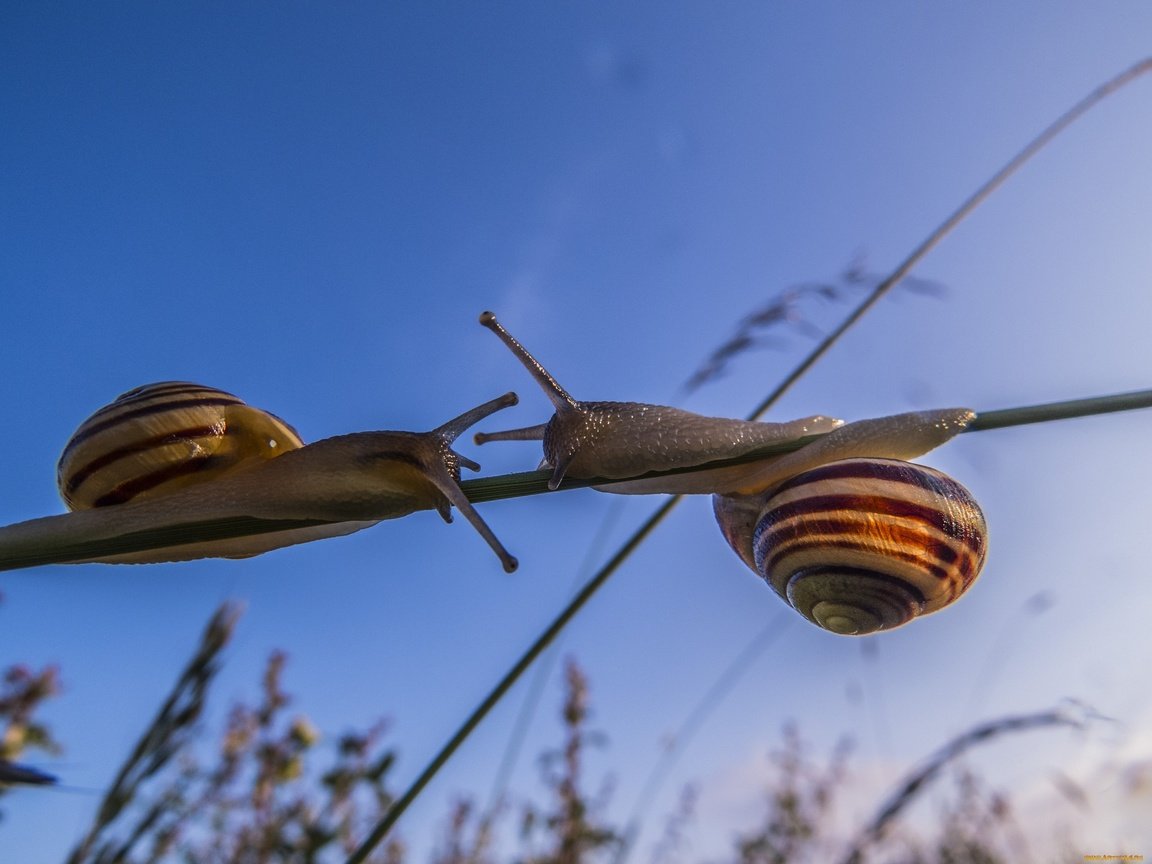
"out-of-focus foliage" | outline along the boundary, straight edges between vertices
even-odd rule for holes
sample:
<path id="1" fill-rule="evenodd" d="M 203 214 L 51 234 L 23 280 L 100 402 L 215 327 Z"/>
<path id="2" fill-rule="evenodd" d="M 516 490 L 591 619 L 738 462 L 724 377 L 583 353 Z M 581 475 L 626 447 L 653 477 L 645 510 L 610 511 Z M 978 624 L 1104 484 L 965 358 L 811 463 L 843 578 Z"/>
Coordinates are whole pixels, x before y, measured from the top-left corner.
<path id="1" fill-rule="evenodd" d="M 289 711 L 293 699 L 282 686 L 288 655 L 275 651 L 267 661 L 257 701 L 233 705 L 214 746 L 208 747 L 201 719 L 209 691 L 238 617 L 238 609 L 225 605 L 210 620 L 198 648 L 97 809 L 93 825 L 70 856 L 70 864 L 193 862 L 197 864 L 340 864 L 395 800 L 386 783 L 397 754 L 383 744 L 384 723 L 345 733 L 329 742 L 305 715 Z M 717 864 L 811 864 L 838 860 L 879 864 L 999 864 L 1051 860 L 1049 838 L 1019 819 L 1009 795 L 991 788 L 959 759 L 968 748 L 1008 733 L 1056 725 L 1082 726 L 1082 720 L 1059 710 L 983 723 L 947 743 L 903 780 L 872 822 L 853 837 L 835 811 L 838 803 L 854 795 L 847 740 L 822 765 L 794 726 L 784 728 L 782 745 L 770 755 L 762 814 L 755 826 L 736 837 L 728 857 L 714 859 Z M 459 798 L 446 818 L 441 842 L 428 859 L 434 864 L 622 864 L 635 852 L 609 817 L 611 782 L 587 778 L 588 751 L 608 740 L 590 727 L 589 683 L 579 665 L 570 659 L 565 668 L 560 745 L 540 756 L 543 799 L 481 810 L 471 799 Z M 60 749 L 47 728 L 32 717 L 39 705 L 58 691 L 58 674 L 52 667 L 38 673 L 17 665 L 8 670 L 0 696 L 0 717 L 8 720 L 1 755 L 7 762 L 32 746 L 53 753 Z M 692 842 L 698 792 L 690 785 L 647 854 L 657 864 L 693 861 Z M 955 787 L 937 806 L 930 831 L 903 825 L 908 809 L 947 771 Z M 402 840 L 392 837 L 373 854 L 372 864 L 402 864 L 415 860 Z M 1066 843 L 1066 860 L 1080 860 L 1070 839 Z"/>
<path id="2" fill-rule="evenodd" d="M 333 759 L 325 769 L 316 768 L 316 752 L 322 737 L 305 715 L 288 715 L 291 698 L 280 685 L 287 655 L 275 651 L 266 665 L 259 700 L 254 706 L 240 703 L 232 707 L 216 748 L 206 759 L 200 757 L 203 730 L 199 723 L 208 689 L 219 667 L 218 656 L 231 637 L 238 611 L 225 605 L 211 619 L 198 650 L 152 724 L 140 740 L 101 807 L 94 824 L 70 858 L 70 864 L 150 864 L 163 861 L 187 861 L 202 864 L 269 864 L 286 861 L 315 863 L 342 860 L 365 830 L 364 819 L 385 809 L 392 800 L 384 782 L 395 756 L 379 746 L 383 724 L 339 737 Z M 403 860 L 403 848 L 394 843 L 385 846 L 371 861 L 386 864 Z"/>
<path id="3" fill-rule="evenodd" d="M 837 789 L 843 785 L 848 746 L 846 741 L 837 750 L 827 768 L 822 770 L 809 761 L 797 729 L 789 725 L 784 731 L 784 747 L 773 755 L 774 771 L 767 798 L 766 813 L 758 829 L 737 839 L 736 848 L 739 864 L 786 864 L 805 859 L 815 860 L 815 854 L 826 839 L 822 835 Z"/>
<path id="4" fill-rule="evenodd" d="M 17 763 L 26 751 L 37 750 L 50 755 L 58 754 L 61 748 L 46 724 L 35 717 L 37 711 L 45 701 L 58 694 L 60 690 L 59 671 L 55 666 L 47 666 L 38 671 L 20 663 L 5 669 L 0 687 L 0 721 L 4 724 L 0 742 L 0 797 L 16 788 L 25 785 L 51 785 L 56 779 L 36 767 Z M 0 819 L 4 812 L 0 808 Z"/>
<path id="5" fill-rule="evenodd" d="M 552 798 L 550 806 L 543 808 L 530 804 L 524 810 L 521 839 L 532 851 L 517 859 L 525 864 L 578 864 L 586 861 L 607 860 L 607 854 L 621 841 L 618 833 L 606 823 L 601 815 L 607 803 L 607 789 L 593 799 L 584 789 L 583 766 L 587 748 L 603 742 L 603 737 L 588 729 L 589 709 L 588 681 L 580 667 L 571 659 L 565 666 L 566 697 L 562 709 L 564 740 L 561 747 L 542 756 L 541 765 L 545 781 Z"/>

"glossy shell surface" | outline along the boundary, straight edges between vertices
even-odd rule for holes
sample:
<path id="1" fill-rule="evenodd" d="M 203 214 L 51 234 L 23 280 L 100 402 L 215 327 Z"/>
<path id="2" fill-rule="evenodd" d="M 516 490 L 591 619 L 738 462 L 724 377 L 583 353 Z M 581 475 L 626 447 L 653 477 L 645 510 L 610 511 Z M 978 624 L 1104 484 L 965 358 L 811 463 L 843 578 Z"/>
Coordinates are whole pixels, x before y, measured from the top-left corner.
<path id="1" fill-rule="evenodd" d="M 986 552 L 986 524 L 976 500 L 959 482 L 934 469 L 898 460 L 850 459 L 833 462 L 796 476 L 778 487 L 764 506 L 754 532 L 752 553 L 757 570 L 785 600 L 813 623 L 838 634 L 859 635 L 894 628 L 950 604 L 966 591 L 981 570 Z"/>
<path id="2" fill-rule="evenodd" d="M 94 414 L 79 427 L 68 442 L 57 466 L 58 489 L 71 510 L 105 506 L 161 495 L 232 472 L 304 445 L 293 428 L 275 415 L 247 405 L 236 396 L 217 389 L 187 382 L 159 382 L 130 390 Z"/>

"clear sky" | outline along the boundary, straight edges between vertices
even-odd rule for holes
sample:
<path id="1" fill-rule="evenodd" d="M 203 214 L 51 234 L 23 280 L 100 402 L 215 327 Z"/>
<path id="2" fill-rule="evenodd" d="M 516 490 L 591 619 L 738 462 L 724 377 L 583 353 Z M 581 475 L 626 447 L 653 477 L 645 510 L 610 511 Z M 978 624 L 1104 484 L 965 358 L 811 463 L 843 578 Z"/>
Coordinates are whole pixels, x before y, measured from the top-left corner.
<path id="1" fill-rule="evenodd" d="M 709 414 L 744 415 L 812 342 L 795 329 L 687 399 L 679 386 L 745 314 L 795 282 L 833 279 L 861 253 L 870 272 L 883 273 L 1038 130 L 1096 85 L 1151 51 L 1152 5 L 1119 2 L 837 3 L 8 4 L 0 14 L 0 188 L 1 524 L 61 511 L 53 472 L 62 444 L 87 414 L 131 386 L 169 378 L 211 383 L 285 417 L 309 440 L 370 428 L 425 429 L 511 388 L 522 402 L 485 428 L 540 423 L 551 411 L 537 387 L 475 318 L 490 307 L 577 398 L 673 402 Z M 979 767 L 1046 815 L 1078 825 L 1091 853 L 1119 839 L 1152 856 L 1148 792 L 1117 805 L 1118 766 L 1152 757 L 1147 527 L 1152 415 L 1136 413 L 965 436 L 925 460 L 959 478 L 981 500 L 991 527 L 991 558 L 969 597 L 941 614 L 872 640 L 839 639 L 792 616 L 723 546 L 705 499 L 686 502 L 579 617 L 562 642 L 590 675 L 596 724 L 610 739 L 592 766 L 615 773 L 614 813 L 623 818 L 671 733 L 724 668 L 772 620 L 786 628 L 682 755 L 654 812 L 667 812 L 684 782 L 701 784 L 693 853 L 713 856 L 755 819 L 767 753 L 790 718 L 822 754 L 843 734 L 856 738 L 859 777 L 881 784 L 975 721 L 1079 698 L 1119 721 L 1101 734 L 1042 733 L 993 745 Z M 248 606 L 214 701 L 214 724 L 234 697 L 251 693 L 271 648 L 290 652 L 286 684 L 326 734 L 391 717 L 399 784 L 411 778 L 564 602 L 589 557 L 597 564 L 656 504 L 584 491 L 483 505 L 483 515 L 522 563 L 509 577 L 469 527 L 424 512 L 355 535 L 248 559 L 139 567 L 52 566 L 0 575 L 0 663 L 61 664 L 65 691 L 44 710 L 67 754 L 34 762 L 81 788 L 105 786 L 220 601 L 241 598 Z M 945 287 L 935 295 L 897 291 L 788 394 L 775 417 L 824 413 L 853 418 L 949 404 L 985 409 L 1151 387 L 1152 79 L 1117 95 L 1055 143 L 924 262 L 917 274 Z M 428 848 L 455 794 L 486 795 L 526 687 L 519 687 L 426 792 L 401 827 L 415 849 Z M 4 799 L 3 860 L 57 861 L 91 819 L 95 796 L 32 791 Z M 535 467 L 534 445 L 464 443 L 488 474 Z M 1059 766 L 1101 804 L 1079 817 L 1047 779 Z M 526 751 L 556 740 L 558 681 L 550 684 Z M 514 777 L 518 795 L 535 794 L 537 766 L 525 757 Z M 824 327 L 845 306 L 804 307 Z M 1043 615 L 1024 608 L 1040 592 L 1054 602 Z M 876 804 L 863 795 L 850 815 L 863 820 Z"/>

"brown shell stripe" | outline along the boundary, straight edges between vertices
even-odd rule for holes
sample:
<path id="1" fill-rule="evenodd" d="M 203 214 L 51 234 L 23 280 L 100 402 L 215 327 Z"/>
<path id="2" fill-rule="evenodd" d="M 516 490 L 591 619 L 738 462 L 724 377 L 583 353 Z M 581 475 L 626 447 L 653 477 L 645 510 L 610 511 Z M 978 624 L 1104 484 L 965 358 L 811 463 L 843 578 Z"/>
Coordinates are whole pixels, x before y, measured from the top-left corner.
<path id="1" fill-rule="evenodd" d="M 216 427 L 202 426 L 175 430 L 147 439 L 140 439 L 96 458 L 74 471 L 63 482 L 63 490 L 70 498 L 95 472 L 109 467 L 119 461 L 179 439 L 207 438 L 218 434 Z M 119 484 L 114 491 L 101 497 L 94 502 L 94 507 L 127 501 L 142 492 L 184 475 L 201 471 L 211 457 L 206 454 L 202 457 L 189 457 L 181 462 L 143 476 L 135 477 L 129 482 Z"/>
<path id="2" fill-rule="evenodd" d="M 763 532 L 757 537 L 759 556 L 770 548 L 772 552 L 761 564 L 760 572 L 770 575 L 776 589 L 783 594 L 787 588 L 787 583 L 797 572 L 834 571 L 841 573 L 854 571 L 897 584 L 933 607 L 946 604 L 961 594 L 971 582 L 978 567 L 978 559 L 969 554 L 958 555 L 954 566 L 948 567 L 930 557 L 933 549 L 953 551 L 919 531 L 904 532 L 889 530 L 893 545 L 883 547 L 883 557 L 879 558 L 880 548 L 875 542 L 861 541 L 858 533 L 864 529 L 863 524 L 846 522 L 841 525 L 842 533 L 809 532 L 799 533 L 787 526 L 775 533 Z"/>
<path id="3" fill-rule="evenodd" d="M 912 562 L 923 561 L 925 556 L 936 563 L 929 566 L 937 577 L 946 578 L 958 567 L 964 568 L 963 559 L 978 552 L 967 545 L 958 548 L 952 544 L 956 540 L 941 529 L 940 511 L 924 507 L 908 506 L 906 502 L 888 498 L 845 495 L 815 495 L 773 508 L 767 519 L 772 525 L 758 532 L 758 541 L 765 546 L 765 558 L 769 569 L 788 552 L 788 538 L 799 537 L 791 543 L 817 544 L 864 551 L 875 547 L 875 542 L 860 541 L 861 532 L 867 529 L 867 515 L 874 514 L 896 516 L 911 523 L 907 525 L 892 524 L 885 533 L 885 540 L 890 542 L 892 556 Z"/>
<path id="4" fill-rule="evenodd" d="M 144 388 L 126 394 L 94 414 L 79 428 L 70 440 L 61 458 L 61 462 L 66 460 L 70 452 L 89 438 L 129 420 L 176 409 L 206 406 L 244 404 L 238 397 L 225 392 L 195 385 L 165 385 L 156 389 Z"/>
<path id="5" fill-rule="evenodd" d="M 848 460 L 815 469 L 783 485 L 776 493 L 804 491 L 808 496 L 777 504 L 766 513 L 754 539 L 755 553 L 764 573 L 776 573 L 790 555 L 817 547 L 835 550 L 843 565 L 851 568 L 853 556 L 875 553 L 882 542 L 886 557 L 909 564 L 945 583 L 949 600 L 957 595 L 973 580 L 983 558 L 984 536 L 973 526 L 982 521 L 978 507 L 963 487 L 940 473 L 921 467 L 883 461 Z M 890 494 L 820 493 L 844 486 L 834 480 L 865 481 L 874 479 L 883 481 L 874 485 Z M 943 508 L 898 497 L 906 492 L 908 497 L 931 501 L 938 495 L 951 505 Z M 881 537 L 868 534 L 877 515 L 885 518 Z"/>
<path id="6" fill-rule="evenodd" d="M 61 490 L 67 500 L 72 501 L 81 486 L 97 472 L 136 455 L 181 440 L 190 441 L 218 436 L 221 431 L 220 426 L 200 424 L 167 429 L 153 421 L 148 435 L 143 437 L 145 426 L 134 427 L 134 421 L 164 413 L 181 418 L 185 424 L 196 418 L 187 415 L 198 408 L 242 405 L 242 400 L 226 392 L 186 382 L 161 382 L 128 391 L 111 404 L 98 411 L 76 431 L 61 457 L 59 467 Z M 126 476 L 122 482 L 92 502 L 93 506 L 121 503 L 145 491 L 187 474 L 203 470 L 210 458 L 206 453 L 203 458 L 187 458 L 178 463 L 140 476 Z M 85 447 L 97 455 L 85 454 L 87 461 L 79 465 L 72 464 L 84 451 Z M 103 449 L 100 436 L 107 438 L 110 449 Z"/>

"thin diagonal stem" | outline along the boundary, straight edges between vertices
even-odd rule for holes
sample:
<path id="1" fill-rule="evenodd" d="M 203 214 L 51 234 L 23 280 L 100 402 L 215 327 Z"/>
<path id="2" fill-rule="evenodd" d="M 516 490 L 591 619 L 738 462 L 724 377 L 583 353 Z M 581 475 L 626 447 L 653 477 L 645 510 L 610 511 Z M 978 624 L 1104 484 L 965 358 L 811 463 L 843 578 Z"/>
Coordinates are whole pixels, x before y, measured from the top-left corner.
<path id="1" fill-rule="evenodd" d="M 807 356 L 749 415 L 749 419 L 758 419 L 869 310 L 887 293 L 908 274 L 917 263 L 993 192 L 1031 158 L 1067 127 L 1109 95 L 1152 69 L 1152 56 L 1141 61 L 1098 87 L 1058 118 L 1020 151 L 946 219 L 832 331 Z"/>
<path id="2" fill-rule="evenodd" d="M 375 846 L 384 838 L 401 815 L 489 712 L 511 688 L 520 677 L 592 596 L 675 506 L 680 496 L 676 496 L 669 499 L 641 526 L 604 567 L 589 580 L 566 607 L 503 677 L 401 797 L 396 800 L 363 843 L 349 858 L 347 864 L 362 864 Z"/>
<path id="3" fill-rule="evenodd" d="M 682 496 L 672 496 L 661 505 L 601 570 L 592 577 L 473 712 L 406 792 L 389 809 L 363 843 L 349 858 L 347 864 L 362 864 L 375 846 L 382 840 L 414 799 L 529 666 L 635 549 L 676 506 Z M 1150 56 L 1099 87 L 1051 124 L 951 215 L 827 337 L 808 356 L 793 372 L 748 415 L 750 420 L 759 418 L 855 323 L 948 233 L 993 191 L 1061 131 L 1110 94 L 1152 69 Z"/>

